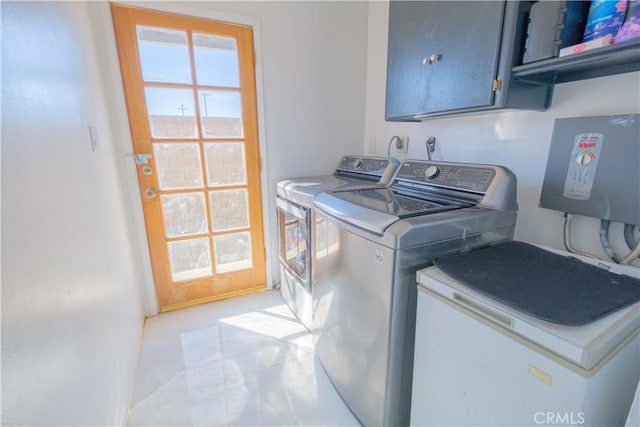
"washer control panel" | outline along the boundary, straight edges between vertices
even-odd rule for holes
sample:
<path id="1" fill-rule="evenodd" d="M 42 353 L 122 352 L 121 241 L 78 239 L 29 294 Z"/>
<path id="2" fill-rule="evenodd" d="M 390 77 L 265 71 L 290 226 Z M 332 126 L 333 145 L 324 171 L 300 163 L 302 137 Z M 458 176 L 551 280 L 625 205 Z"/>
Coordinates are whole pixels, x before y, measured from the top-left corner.
<path id="1" fill-rule="evenodd" d="M 371 175 L 382 176 L 387 170 L 387 169 L 391 164 L 391 160 L 382 158 L 349 156 L 344 156 L 340 162 L 337 169 L 342 171 L 366 173 Z"/>
<path id="2" fill-rule="evenodd" d="M 486 192 L 496 174 L 495 169 L 489 165 L 467 165 L 412 161 L 406 161 L 400 167 L 395 177 L 396 180 L 410 181 L 435 185 L 443 187 L 476 192 Z"/>

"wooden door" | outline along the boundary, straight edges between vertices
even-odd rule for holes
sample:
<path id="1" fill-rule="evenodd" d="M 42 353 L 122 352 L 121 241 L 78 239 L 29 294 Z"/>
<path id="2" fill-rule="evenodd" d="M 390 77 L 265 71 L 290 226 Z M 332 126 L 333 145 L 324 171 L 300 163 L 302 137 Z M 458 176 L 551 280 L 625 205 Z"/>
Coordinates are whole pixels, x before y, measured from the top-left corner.
<path id="1" fill-rule="evenodd" d="M 262 222 L 253 43 L 251 27 L 149 11 L 142 9 L 113 5 L 112 12 L 130 126 L 136 160 L 155 286 L 160 308 L 163 311 L 265 289 L 265 259 Z"/>

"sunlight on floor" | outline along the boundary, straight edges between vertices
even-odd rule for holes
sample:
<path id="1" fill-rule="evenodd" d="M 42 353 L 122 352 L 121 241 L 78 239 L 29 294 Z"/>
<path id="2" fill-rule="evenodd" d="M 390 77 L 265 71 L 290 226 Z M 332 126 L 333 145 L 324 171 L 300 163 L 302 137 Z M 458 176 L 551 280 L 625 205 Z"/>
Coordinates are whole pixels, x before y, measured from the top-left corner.
<path id="1" fill-rule="evenodd" d="M 140 362 L 129 421 L 130 426 L 198 425 L 203 426 L 232 425 L 236 426 L 289 425 L 356 426 L 358 422 L 342 401 L 325 374 L 313 349 L 311 334 L 295 319 L 277 291 L 268 292 L 217 302 L 163 314 L 147 320 L 144 331 Z"/>

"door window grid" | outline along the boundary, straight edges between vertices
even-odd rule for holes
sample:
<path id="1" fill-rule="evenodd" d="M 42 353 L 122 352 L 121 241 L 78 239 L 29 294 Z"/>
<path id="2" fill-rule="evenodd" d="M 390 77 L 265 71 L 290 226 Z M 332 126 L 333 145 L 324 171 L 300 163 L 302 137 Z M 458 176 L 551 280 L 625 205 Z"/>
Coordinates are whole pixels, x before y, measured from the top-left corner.
<path id="1" fill-rule="evenodd" d="M 252 267 L 250 224 L 246 218 L 243 224 L 217 230 L 212 225 L 212 208 L 216 194 L 238 189 L 248 192 L 245 173 L 246 161 L 244 154 L 244 135 L 242 123 L 241 89 L 238 78 L 236 86 L 215 86 L 198 84 L 196 57 L 193 43 L 194 33 L 186 30 L 191 81 L 154 81 L 150 79 L 144 79 L 143 84 L 147 102 L 151 140 L 154 147 L 159 143 L 168 145 L 194 141 L 198 145 L 200 156 L 200 168 L 192 167 L 191 171 L 198 170 L 201 176 L 190 178 L 198 188 L 205 178 L 210 190 L 206 195 L 201 191 L 182 191 L 182 197 L 186 197 L 190 194 L 194 197 L 205 196 L 207 200 L 205 206 L 208 225 L 203 233 L 194 233 L 188 236 L 168 232 L 167 218 L 165 214 L 165 232 L 173 278 L 176 282 L 215 275 L 216 272 L 223 273 Z M 211 142 L 222 144 L 238 144 L 242 145 L 241 182 L 216 183 L 211 174 L 212 168 L 205 152 L 205 144 L 209 147 Z M 152 118 L 152 110 L 159 110 L 149 107 L 149 99 L 164 90 L 180 94 L 183 98 L 177 108 L 187 120 L 175 115 L 169 119 L 159 114 Z M 181 187 L 170 188 L 159 185 L 161 197 L 174 193 L 170 190 Z M 174 249 L 183 245 L 189 249 L 187 254 L 178 254 Z M 216 249 L 223 246 L 228 253 L 217 254 Z M 233 247 L 233 235 L 237 236 L 236 240 L 238 248 Z M 235 60 L 235 69 L 239 76 L 236 51 Z M 176 122 L 181 122 L 182 128 L 175 129 Z M 245 207 L 247 218 L 249 214 L 248 202 Z M 208 237 L 206 245 L 202 239 L 204 235 Z M 203 83 L 209 83 L 210 80 L 200 78 Z M 233 41 L 234 48 L 237 44 L 235 39 L 225 38 Z M 196 33 L 196 38 L 208 36 Z M 209 261 L 203 264 L 203 257 L 207 257 Z M 190 100 L 187 96 L 187 91 L 191 92 Z M 232 106 L 224 108 L 225 103 Z M 210 114 L 219 114 L 219 118 Z M 181 141 L 171 141 L 177 138 Z"/>

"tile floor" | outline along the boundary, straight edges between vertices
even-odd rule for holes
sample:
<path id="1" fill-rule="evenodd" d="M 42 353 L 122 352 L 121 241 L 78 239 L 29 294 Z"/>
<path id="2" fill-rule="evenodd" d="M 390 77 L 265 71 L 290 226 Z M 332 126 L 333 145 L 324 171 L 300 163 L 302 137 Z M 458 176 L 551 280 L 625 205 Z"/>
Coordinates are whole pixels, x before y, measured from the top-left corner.
<path id="1" fill-rule="evenodd" d="M 358 426 L 358 422 L 343 402 L 326 376 L 314 351 L 311 336 L 290 311 L 276 290 L 260 293 L 162 314 L 146 321 L 143 337 L 141 353 L 129 422 L 131 426 L 338 426 Z"/>

